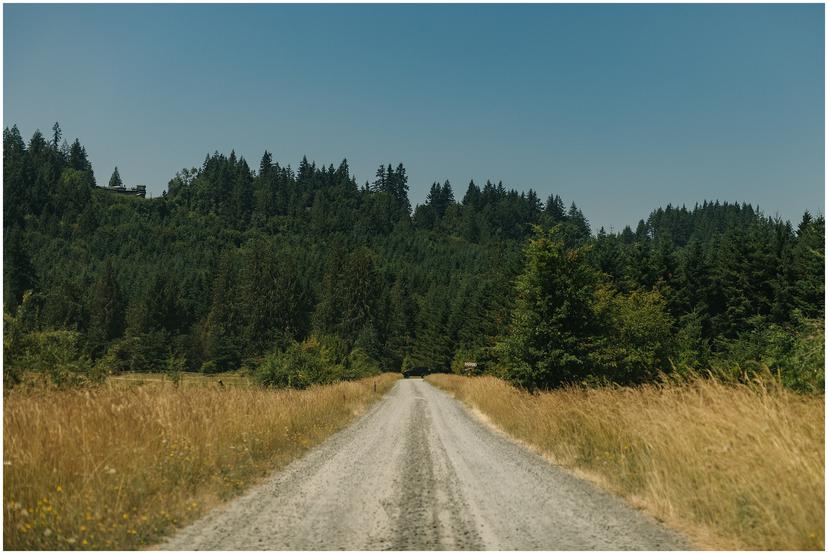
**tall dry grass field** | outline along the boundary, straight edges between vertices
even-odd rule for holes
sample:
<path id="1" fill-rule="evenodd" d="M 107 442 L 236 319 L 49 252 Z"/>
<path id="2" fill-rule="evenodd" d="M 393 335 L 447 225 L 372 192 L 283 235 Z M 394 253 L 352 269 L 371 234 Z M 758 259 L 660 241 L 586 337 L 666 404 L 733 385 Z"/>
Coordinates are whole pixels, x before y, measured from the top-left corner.
<path id="1" fill-rule="evenodd" d="M 238 493 L 255 479 L 282 465 L 347 424 L 391 387 L 399 375 L 389 373 L 375 378 L 301 390 L 221 389 L 204 387 L 176 388 L 171 386 L 109 387 L 86 391 L 13 391 L 4 398 L 4 518 L 3 541 L 5 549 L 135 549 L 153 543 L 170 530 L 203 514 L 206 509 Z"/>
<path id="2" fill-rule="evenodd" d="M 532 395 L 493 377 L 473 378 L 434 374 L 427 379 L 477 409 L 503 431 L 548 455 L 552 460 L 598 482 L 690 536 L 700 547 L 765 549 L 824 550 L 824 396 L 803 396 L 778 388 L 726 385 L 705 379 L 681 385 L 628 388 L 573 388 Z"/>

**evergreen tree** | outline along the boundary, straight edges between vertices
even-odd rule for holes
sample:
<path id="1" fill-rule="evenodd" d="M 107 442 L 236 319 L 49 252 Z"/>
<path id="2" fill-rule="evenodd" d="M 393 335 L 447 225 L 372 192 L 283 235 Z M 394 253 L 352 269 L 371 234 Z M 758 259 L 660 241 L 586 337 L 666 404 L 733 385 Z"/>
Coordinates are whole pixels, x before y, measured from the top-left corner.
<path id="1" fill-rule="evenodd" d="M 584 378 L 590 368 L 586 367 L 588 338 L 595 332 L 593 315 L 594 293 L 597 282 L 596 273 L 587 262 L 585 248 L 567 249 L 559 229 L 545 230 L 538 229 L 525 250 L 526 265 L 516 284 L 516 302 L 510 329 L 499 348 L 509 366 L 509 377 L 523 386 L 531 388 L 554 386 Z"/>
<path id="2" fill-rule="evenodd" d="M 230 252 L 225 252 L 221 257 L 213 283 L 211 307 L 203 326 L 202 335 L 202 358 L 206 365 L 202 365 L 203 369 L 215 371 L 226 371 L 238 368 L 242 359 L 238 318 L 233 300 L 235 280 L 234 270 L 235 264 L 235 258 Z"/>
<path id="3" fill-rule="evenodd" d="M 111 341 L 122 336 L 125 319 L 125 301 L 119 285 L 112 261 L 108 258 L 101 274 L 92 287 L 89 308 L 90 320 L 86 335 L 87 339 L 88 350 L 93 359 L 101 355 Z"/>
<path id="4" fill-rule="evenodd" d="M 377 170 L 373 184 L 372 190 L 378 192 L 388 192 L 387 184 L 388 176 L 386 169 L 384 165 L 380 165 Z"/>
<path id="5" fill-rule="evenodd" d="M 410 354 L 416 337 L 416 319 L 418 311 L 416 304 L 412 296 L 408 279 L 404 276 L 399 276 L 395 281 L 390 292 L 390 311 L 388 327 L 388 344 L 387 348 L 391 361 L 395 367 L 399 367 L 406 356 Z"/>
<path id="6" fill-rule="evenodd" d="M 3 183 L 4 209 L 4 230 L 14 226 L 23 227 L 25 214 L 36 207 L 32 197 L 31 184 L 32 179 L 29 170 L 30 158 L 27 154 L 25 144 L 16 125 L 10 129 L 5 127 L 3 135 L 3 164 L 4 168 Z"/>
<path id="7" fill-rule="evenodd" d="M 806 211 L 798 227 L 796 242 L 792 252 L 792 269 L 796 284 L 794 292 L 794 300 L 798 308 L 808 317 L 824 317 L 824 242 L 825 238 L 824 217 L 820 216 L 815 219 Z"/>
<path id="8" fill-rule="evenodd" d="M 3 263 L 4 277 L 4 309 L 9 312 L 14 312 L 22 298 L 25 291 L 30 290 L 35 290 L 37 286 L 37 278 L 29 255 L 23 241 L 23 233 L 15 229 L 5 234 L 4 243 Z"/>
<path id="9" fill-rule="evenodd" d="M 260 161 L 259 174 L 260 177 L 268 177 L 272 169 L 273 162 L 271 153 L 266 150 L 265 151 Z"/>
<path id="10" fill-rule="evenodd" d="M 552 224 L 566 220 L 566 213 L 563 201 L 558 195 L 550 195 L 547 201 L 544 211 Z"/>
<path id="11" fill-rule="evenodd" d="M 91 166 L 89 162 L 85 148 L 80 143 L 77 137 L 70 147 L 69 166 L 74 169 L 80 171 L 91 171 Z"/>
<path id="12" fill-rule="evenodd" d="M 56 121 L 52 128 L 53 132 L 53 136 L 51 144 L 53 150 L 58 151 L 61 143 L 62 133 L 59 123 Z"/>
<path id="13" fill-rule="evenodd" d="M 117 166 L 116 166 L 111 176 L 108 184 L 110 188 L 122 187 L 123 183 L 118 170 Z"/>

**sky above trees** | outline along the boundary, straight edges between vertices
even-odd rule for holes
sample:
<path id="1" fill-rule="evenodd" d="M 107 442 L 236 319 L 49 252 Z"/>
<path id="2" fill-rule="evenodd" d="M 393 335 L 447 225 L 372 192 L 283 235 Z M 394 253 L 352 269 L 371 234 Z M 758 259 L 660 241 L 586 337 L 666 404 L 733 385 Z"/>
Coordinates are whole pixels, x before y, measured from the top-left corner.
<path id="1" fill-rule="evenodd" d="M 804 209 L 821 212 L 824 201 L 824 21 L 822 5 L 686 6 L 330 6 L 8 5 L 4 7 L 4 126 L 16 123 L 26 138 L 38 127 L 45 133 L 59 120 L 68 140 L 82 136 L 101 180 L 117 165 L 125 185 L 146 184 L 150 194 L 158 196 L 181 165 L 199 166 L 208 152 L 234 150 L 255 165 L 266 148 L 282 163 L 297 166 L 303 155 L 324 163 L 346 157 L 359 182 L 372 179 L 377 165 L 392 159 L 406 164 L 412 203 L 423 203 L 433 181 L 451 180 L 455 190 L 465 190 L 468 181 L 500 180 L 520 189 L 534 188 L 543 199 L 552 192 L 576 201 L 595 228 L 632 226 L 651 206 L 700 202 L 704 199 L 752 202 L 766 213 L 797 221 Z"/>

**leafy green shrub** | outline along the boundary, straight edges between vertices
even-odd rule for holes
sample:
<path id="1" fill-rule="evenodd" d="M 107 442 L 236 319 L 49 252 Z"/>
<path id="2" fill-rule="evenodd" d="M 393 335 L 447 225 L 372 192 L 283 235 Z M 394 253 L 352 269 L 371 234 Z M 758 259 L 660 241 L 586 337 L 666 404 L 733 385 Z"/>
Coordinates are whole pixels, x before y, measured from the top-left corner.
<path id="1" fill-rule="evenodd" d="M 626 294 L 617 292 L 608 286 L 597 288 L 595 308 L 596 317 L 602 324 L 602 331 L 595 339 L 588 359 L 594 374 L 587 377 L 600 377 L 610 382 L 621 383 L 635 383 L 651 380 L 666 366 L 671 340 L 671 318 L 667 312 L 665 300 L 658 291 L 632 291 Z"/>
<path id="2" fill-rule="evenodd" d="M 48 375 L 53 384 L 59 387 L 83 385 L 101 382 L 105 376 L 90 360 L 81 347 L 82 335 L 76 331 L 59 329 L 37 330 L 35 309 L 31 292 L 27 291 L 13 316 L 9 313 L 4 314 L 4 386 L 11 387 L 20 382 L 24 371 L 33 371 Z"/>
<path id="3" fill-rule="evenodd" d="M 294 342 L 283 350 L 274 352 L 265 357 L 255 372 L 259 382 L 266 386 L 304 388 L 314 384 L 326 384 L 342 380 L 360 378 L 380 373 L 379 367 L 376 362 L 361 349 L 357 347 L 348 352 L 346 344 L 339 338 L 327 336 L 317 337 L 313 336 L 300 343 Z"/>
<path id="4" fill-rule="evenodd" d="M 25 291 L 20 304 L 16 308 L 14 315 L 4 312 L 3 361 L 4 361 L 3 374 L 4 387 L 10 388 L 19 383 L 22 378 L 24 368 L 22 363 L 26 353 L 28 341 L 28 334 L 34 326 L 34 313 L 36 309 L 33 305 L 32 291 Z"/>
<path id="5" fill-rule="evenodd" d="M 306 341 L 302 343 L 292 343 L 283 351 L 272 353 L 265 357 L 257 369 L 256 373 L 259 380 L 264 386 L 304 388 L 316 383 L 326 383 L 332 380 L 331 372 L 325 370 L 325 365 L 322 360 L 322 352 L 317 341 Z"/>
<path id="6" fill-rule="evenodd" d="M 116 373 L 114 374 L 130 371 L 132 358 L 128 342 L 124 340 L 118 340 L 111 344 L 104 355 L 96 361 L 96 366 L 98 370 L 107 374 Z"/>
<path id="7" fill-rule="evenodd" d="M 79 385 L 101 381 L 104 376 L 93 370 L 90 359 L 79 349 L 80 335 L 77 331 L 57 330 L 30 332 L 26 337 L 26 345 L 22 363 L 28 369 L 49 375 L 52 382 L 58 387 Z"/>
<path id="8" fill-rule="evenodd" d="M 347 342 L 337 335 L 329 335 L 316 335 L 307 341 L 310 348 L 317 344 L 319 351 L 319 355 L 322 362 L 327 364 L 334 365 L 345 364 L 349 354 L 349 350 Z"/>
<path id="9" fill-rule="evenodd" d="M 351 380 L 359 379 L 370 376 L 380 374 L 380 369 L 376 361 L 363 350 L 356 346 L 350 353 L 346 361 L 344 378 Z"/>
<path id="10" fill-rule="evenodd" d="M 815 321 L 811 320 L 803 324 L 791 349 L 780 361 L 780 377 L 784 385 L 795 390 L 819 393 L 825 391 L 825 338 L 823 321 Z"/>
<path id="11" fill-rule="evenodd" d="M 713 359 L 712 366 L 714 373 L 723 378 L 744 381 L 758 376 L 772 374 L 785 386 L 803 392 L 818 392 L 824 390 L 824 329 L 821 321 L 807 320 L 801 322 L 797 325 L 788 327 L 756 320 L 751 331 L 741 333 L 736 339 L 719 341 L 716 346 L 718 351 Z"/>
<path id="12" fill-rule="evenodd" d="M 696 310 L 682 317 L 673 341 L 674 352 L 670 361 L 673 368 L 682 374 L 689 374 L 708 369 L 711 350 L 709 340 L 704 338 L 703 333 L 702 319 Z"/>
<path id="13" fill-rule="evenodd" d="M 183 373 L 186 367 L 186 361 L 184 357 L 176 355 L 171 352 L 167 359 L 166 369 L 165 373 L 168 379 L 172 382 L 175 387 L 178 387 L 183 376 Z"/>
<path id="14" fill-rule="evenodd" d="M 162 332 L 153 332 L 139 335 L 129 336 L 115 341 L 111 343 L 102 357 L 97 360 L 95 367 L 107 374 L 127 372 L 166 372 L 170 345 L 169 338 Z"/>

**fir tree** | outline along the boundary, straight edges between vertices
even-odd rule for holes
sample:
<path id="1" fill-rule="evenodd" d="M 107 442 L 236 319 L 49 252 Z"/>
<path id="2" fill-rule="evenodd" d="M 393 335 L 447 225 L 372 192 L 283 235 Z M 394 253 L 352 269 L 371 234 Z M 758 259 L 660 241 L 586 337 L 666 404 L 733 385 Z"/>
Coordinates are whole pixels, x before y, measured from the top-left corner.
<path id="1" fill-rule="evenodd" d="M 123 187 L 123 183 L 118 170 L 117 166 L 116 166 L 110 178 L 108 185 L 111 188 L 118 188 Z"/>

